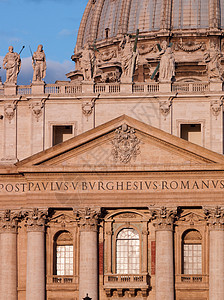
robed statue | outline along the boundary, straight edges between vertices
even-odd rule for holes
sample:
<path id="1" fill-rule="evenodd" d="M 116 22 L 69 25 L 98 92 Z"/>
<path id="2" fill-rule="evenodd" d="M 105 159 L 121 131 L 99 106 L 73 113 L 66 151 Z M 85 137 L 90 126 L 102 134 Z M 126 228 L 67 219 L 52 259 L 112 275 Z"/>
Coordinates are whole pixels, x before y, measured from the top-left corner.
<path id="1" fill-rule="evenodd" d="M 3 69 L 6 69 L 6 79 L 5 83 L 11 83 L 16 84 L 17 82 L 17 77 L 20 71 L 21 66 L 21 62 L 20 55 L 17 53 L 13 51 L 13 46 L 10 46 L 8 49 L 9 52 L 6 54 L 3 60 Z"/>
<path id="2" fill-rule="evenodd" d="M 161 46 L 161 50 L 159 54 L 160 56 L 159 78 L 160 81 L 165 82 L 171 81 L 171 80 L 175 75 L 175 61 L 174 56 L 172 52 L 171 47 L 167 46 L 167 45 L 166 41 L 164 41 Z"/>

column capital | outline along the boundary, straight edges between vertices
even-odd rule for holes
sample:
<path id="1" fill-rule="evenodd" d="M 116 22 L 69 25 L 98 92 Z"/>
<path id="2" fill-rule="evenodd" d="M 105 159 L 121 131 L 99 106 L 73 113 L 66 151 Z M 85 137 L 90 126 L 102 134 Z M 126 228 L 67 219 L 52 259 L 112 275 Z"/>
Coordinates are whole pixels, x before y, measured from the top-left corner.
<path id="1" fill-rule="evenodd" d="M 99 207 L 86 207 L 84 208 L 74 208 L 73 210 L 79 225 L 81 231 L 97 231 L 98 226 L 98 222 L 101 211 L 101 208 Z"/>
<path id="2" fill-rule="evenodd" d="M 206 217 L 207 223 L 209 225 L 209 229 L 212 230 L 224 230 L 224 207 L 221 207 L 217 206 L 215 207 L 204 207 L 204 213 Z"/>
<path id="3" fill-rule="evenodd" d="M 32 232 L 43 232 L 45 229 L 45 224 L 48 213 L 48 210 L 46 209 L 41 209 L 35 208 L 31 210 L 27 210 L 25 213 L 26 217 L 25 216 L 26 221 L 27 231 Z"/>
<path id="4" fill-rule="evenodd" d="M 163 207 L 157 208 L 153 207 L 149 207 L 149 211 L 151 216 L 151 220 L 155 221 L 153 223 L 154 227 L 155 225 L 156 230 L 173 230 L 173 225 L 175 217 L 177 213 L 177 208 L 171 208 Z"/>
<path id="5" fill-rule="evenodd" d="M 10 209 L 6 209 L 8 210 L 0 211 L 0 233 L 10 232 L 12 233 L 16 233 L 17 231 L 18 224 L 18 220 L 22 217 L 22 212 L 20 211 L 11 211 Z"/>

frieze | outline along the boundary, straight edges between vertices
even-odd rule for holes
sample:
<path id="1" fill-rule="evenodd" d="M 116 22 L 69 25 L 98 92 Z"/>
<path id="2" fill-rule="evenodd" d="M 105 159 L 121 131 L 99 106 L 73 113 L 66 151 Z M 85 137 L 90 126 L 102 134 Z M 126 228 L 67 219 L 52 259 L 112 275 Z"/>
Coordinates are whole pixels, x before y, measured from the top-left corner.
<path id="1" fill-rule="evenodd" d="M 84 193 L 95 192 L 121 192 L 130 191 L 139 193 L 140 192 L 170 192 L 179 191 L 183 192 L 196 191 L 224 191 L 224 178 L 216 179 L 177 179 L 165 179 L 151 180 L 99 180 L 65 181 L 47 181 L 25 182 L 4 183 L 0 182 L 0 194 L 15 194 L 31 192 L 31 193 L 52 192 L 54 193 L 59 192 L 67 193 L 76 192 Z"/>
<path id="2" fill-rule="evenodd" d="M 189 41 L 185 43 L 181 42 L 182 43 L 176 43 L 175 48 L 175 50 L 179 51 L 178 50 L 180 49 L 185 52 L 194 52 L 198 50 L 204 51 L 206 50 L 206 46 L 204 42 L 200 43 L 197 43 L 193 41 Z"/>

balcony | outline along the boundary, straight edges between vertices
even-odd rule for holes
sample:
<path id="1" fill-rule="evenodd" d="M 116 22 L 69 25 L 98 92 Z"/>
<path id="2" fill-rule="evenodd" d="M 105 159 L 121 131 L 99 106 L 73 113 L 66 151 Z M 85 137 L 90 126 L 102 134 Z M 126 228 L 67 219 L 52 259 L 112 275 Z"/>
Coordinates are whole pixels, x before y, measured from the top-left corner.
<path id="1" fill-rule="evenodd" d="M 123 296 L 124 295 L 124 291 L 130 291 L 128 292 L 134 295 L 132 296 L 136 295 L 136 291 L 141 291 L 142 294 L 145 298 L 150 288 L 150 276 L 147 274 L 109 274 L 104 276 L 104 288 L 108 297 L 112 296 L 112 292 L 116 290 L 119 296 Z"/>
<path id="2" fill-rule="evenodd" d="M 208 275 L 187 275 L 181 274 L 183 275 L 176 275 L 175 279 L 176 283 L 176 288 L 180 289 L 191 288 L 200 289 L 207 288 L 208 286 L 209 280 Z"/>

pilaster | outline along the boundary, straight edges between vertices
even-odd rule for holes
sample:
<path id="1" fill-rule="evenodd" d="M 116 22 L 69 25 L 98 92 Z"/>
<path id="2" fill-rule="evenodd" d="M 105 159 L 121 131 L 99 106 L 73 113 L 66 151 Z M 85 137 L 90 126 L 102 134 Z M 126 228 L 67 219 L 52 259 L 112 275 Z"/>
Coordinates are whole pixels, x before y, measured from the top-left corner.
<path id="1" fill-rule="evenodd" d="M 20 212 L 14 212 L 10 210 L 6 210 L 0 213 L 0 246 L 1 244 L 0 251 L 0 299 L 3 300 L 7 299 L 8 300 L 18 300 L 17 289 L 17 229 L 18 219 L 20 216 Z"/>
<path id="2" fill-rule="evenodd" d="M 216 300 L 220 299 L 224 299 L 224 208 L 220 207 L 208 207 L 203 209 L 205 213 L 209 228 L 209 286 L 209 299 Z"/>

